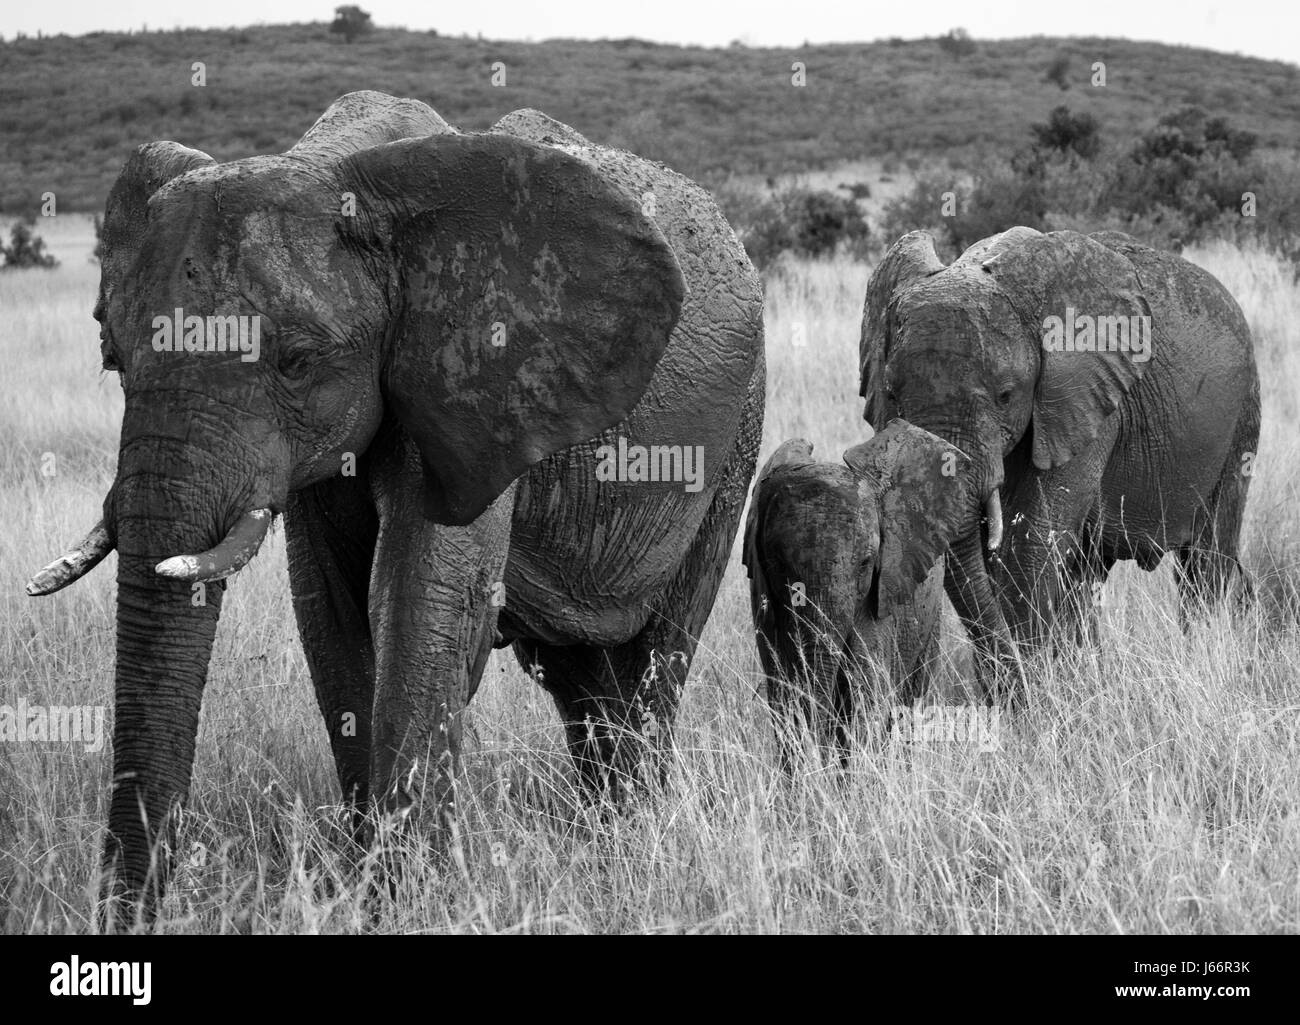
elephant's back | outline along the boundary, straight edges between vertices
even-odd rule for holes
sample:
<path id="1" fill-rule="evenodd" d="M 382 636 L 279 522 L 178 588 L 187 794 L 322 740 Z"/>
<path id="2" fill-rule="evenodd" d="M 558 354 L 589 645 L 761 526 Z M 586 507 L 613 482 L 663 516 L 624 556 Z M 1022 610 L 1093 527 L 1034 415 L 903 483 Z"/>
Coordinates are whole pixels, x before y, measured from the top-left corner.
<path id="1" fill-rule="evenodd" d="M 508 115 L 492 129 L 561 148 L 594 166 L 604 178 L 641 204 L 673 249 L 688 287 L 679 320 L 645 394 L 628 418 L 589 442 L 569 448 L 538 464 L 519 484 L 507 577 L 509 615 L 533 635 L 559 642 L 615 643 L 639 632 L 653 604 L 674 577 L 713 500 L 738 440 L 756 449 L 761 425 L 763 382 L 762 288 L 758 276 L 712 198 L 694 182 L 661 165 L 629 154 L 594 146 L 571 128 L 532 110 Z M 683 471 L 700 469 L 692 460 L 703 459 L 700 480 L 635 480 L 635 459 L 653 450 Z M 749 471 L 735 500 L 743 504 Z"/>

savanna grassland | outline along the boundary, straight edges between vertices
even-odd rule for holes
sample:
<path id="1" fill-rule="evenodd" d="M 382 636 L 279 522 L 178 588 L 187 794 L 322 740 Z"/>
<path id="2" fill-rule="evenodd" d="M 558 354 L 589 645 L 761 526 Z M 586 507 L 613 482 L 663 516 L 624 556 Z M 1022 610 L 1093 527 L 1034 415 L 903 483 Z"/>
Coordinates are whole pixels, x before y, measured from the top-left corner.
<path id="1" fill-rule="evenodd" d="M 338 786 L 291 613 L 282 533 L 277 530 L 228 592 L 204 703 L 193 789 L 176 850 L 178 869 L 159 927 L 167 932 L 677 932 L 1216 932 L 1300 930 L 1300 349 L 1300 295 L 1289 265 L 1263 252 L 1216 244 L 1184 254 L 1220 277 L 1244 307 L 1256 341 L 1264 393 L 1263 428 L 1245 526 L 1245 562 L 1257 580 L 1259 603 L 1235 620 L 1224 613 L 1182 633 L 1168 565 L 1149 575 L 1122 565 L 1103 592 L 1101 647 L 1035 661 L 1025 708 L 1001 719 L 996 751 L 964 743 L 883 744 L 865 732 L 843 779 L 810 769 L 789 782 L 780 775 L 758 679 L 744 574 L 735 551 L 686 691 L 668 787 L 659 798 L 605 821 L 579 807 L 551 701 L 503 652 L 495 654 L 469 714 L 460 842 L 449 858 L 432 857 L 418 842 L 392 840 L 404 855 L 395 895 L 373 895 L 339 854 Z M 0 700 L 111 706 L 115 556 L 78 584 L 46 600 L 24 596 L 25 579 L 95 521 L 114 470 L 122 400 L 116 377 L 99 373 L 95 327 L 89 315 L 98 278 L 82 251 L 55 270 L 0 273 L 0 523 Z M 110 753 L 63 744 L 0 743 L 0 929 L 6 932 L 88 931 L 109 792 Z M 767 280 L 768 402 L 762 459 L 786 437 L 804 435 L 829 459 L 865 435 L 856 388 L 858 321 L 869 265 L 841 259 L 792 263 Z"/>

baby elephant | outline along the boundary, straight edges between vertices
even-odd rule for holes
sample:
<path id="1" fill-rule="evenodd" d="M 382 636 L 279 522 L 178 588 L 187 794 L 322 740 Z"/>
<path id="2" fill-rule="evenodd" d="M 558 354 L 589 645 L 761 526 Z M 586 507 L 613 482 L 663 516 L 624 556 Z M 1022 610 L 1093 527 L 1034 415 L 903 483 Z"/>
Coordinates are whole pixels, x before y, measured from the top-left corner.
<path id="1" fill-rule="evenodd" d="M 784 770 L 789 771 L 801 736 L 807 731 L 828 761 L 834 748 L 843 762 L 856 690 L 887 702 L 910 703 L 923 693 L 937 660 L 945 550 L 964 527 L 967 458 L 959 449 L 906 421 L 895 419 L 873 438 L 846 451 L 843 466 L 813 460 L 811 444 L 801 439 L 785 441 L 765 464 L 755 486 L 747 521 L 743 559 L 751 581 L 751 608 Z"/>

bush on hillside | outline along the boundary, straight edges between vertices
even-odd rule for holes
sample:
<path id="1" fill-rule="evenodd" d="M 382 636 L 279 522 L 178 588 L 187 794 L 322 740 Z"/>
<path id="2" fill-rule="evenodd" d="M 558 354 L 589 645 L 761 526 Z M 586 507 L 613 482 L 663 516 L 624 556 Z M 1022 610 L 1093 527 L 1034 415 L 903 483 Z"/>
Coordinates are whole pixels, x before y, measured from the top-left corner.
<path id="1" fill-rule="evenodd" d="M 1036 123 L 1030 126 L 1035 140 L 1035 148 L 1041 151 L 1052 151 L 1064 154 L 1073 153 L 1084 159 L 1091 159 L 1096 156 L 1101 142 L 1098 121 L 1087 113 L 1075 115 L 1064 105 L 1060 105 L 1051 112 L 1047 123 Z"/>
<path id="2" fill-rule="evenodd" d="M 1255 155 L 1257 138 L 1196 107 L 1184 107 L 1163 117 L 1121 156 L 1111 151 L 1103 161 L 1100 128 L 1095 119 L 1060 106 L 1053 111 L 1047 123 L 1031 125 L 1032 144 L 1006 161 L 985 162 L 966 174 L 932 174 L 918 178 L 911 191 L 886 206 L 881 229 L 887 243 L 916 228 L 930 230 L 941 253 L 953 256 L 980 239 L 1020 224 L 1043 230 L 1122 230 L 1154 246 L 1175 250 L 1208 237 L 1257 238 L 1300 259 L 1300 190 L 1294 160 L 1264 160 Z M 1247 196 L 1255 196 L 1255 216 L 1244 216 Z"/>
<path id="3" fill-rule="evenodd" d="M 1258 138 L 1253 133 L 1232 129 L 1223 118 L 1212 118 L 1200 107 L 1186 107 L 1162 117 L 1117 163 L 1103 205 L 1137 221 L 1161 207 L 1180 211 L 1186 219 L 1188 233 L 1183 242 L 1191 242 L 1202 236 L 1208 226 L 1226 213 L 1240 214 L 1244 193 L 1255 191 L 1259 183 L 1259 169 L 1253 158 Z"/>
<path id="4" fill-rule="evenodd" d="M 1045 71 L 1044 80 L 1055 84 L 1063 91 L 1068 90 L 1070 86 L 1068 75 L 1070 68 L 1070 58 L 1067 52 L 1059 52 L 1052 59 Z"/>

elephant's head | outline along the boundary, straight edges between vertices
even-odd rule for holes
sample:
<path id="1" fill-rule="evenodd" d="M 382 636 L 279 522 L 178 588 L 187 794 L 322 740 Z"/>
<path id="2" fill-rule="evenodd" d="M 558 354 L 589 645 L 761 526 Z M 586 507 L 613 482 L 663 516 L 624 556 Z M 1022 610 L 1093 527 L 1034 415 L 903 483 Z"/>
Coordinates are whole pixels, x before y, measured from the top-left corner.
<path id="1" fill-rule="evenodd" d="M 672 251 L 636 203 L 571 155 L 504 136 L 456 134 L 422 102 L 356 92 L 340 99 L 290 152 L 222 164 L 170 141 L 142 146 L 128 161 L 109 196 L 103 230 L 105 253 L 96 317 L 101 325 L 103 366 L 119 373 L 126 399 L 116 479 L 104 504 L 103 521 L 80 546 L 36 577 L 28 591 L 43 594 L 71 582 L 115 546 L 118 552 L 115 774 L 106 862 L 132 896 L 166 873 L 165 858 L 151 869 L 151 853 L 188 788 L 198 714 L 225 578 L 249 561 L 288 493 L 338 474 L 363 455 L 383 420 L 403 428 L 421 454 L 425 515 L 444 524 L 471 522 L 529 466 L 622 420 L 643 394 L 678 316 L 685 285 Z"/>
<path id="2" fill-rule="evenodd" d="M 843 467 L 814 461 L 812 444 L 802 439 L 787 441 L 771 457 L 760 473 L 747 527 L 744 560 L 751 579 L 757 625 L 768 632 L 776 626 L 776 608 L 791 604 L 790 587 L 802 583 L 801 594 L 842 634 L 862 618 L 882 620 L 913 598 L 918 587 L 964 525 L 961 482 L 968 472 L 968 458 L 954 446 L 902 420 L 894 420 L 872 438 L 845 451 Z"/>
<path id="3" fill-rule="evenodd" d="M 871 561 L 863 560 L 859 591 L 868 597 L 868 612 L 876 618 L 882 618 L 913 599 L 917 588 L 965 526 L 962 482 L 969 474 L 970 459 L 952 444 L 902 419 L 893 419 L 872 438 L 845 451 L 844 460 L 859 482 L 860 507 Z"/>
<path id="4" fill-rule="evenodd" d="M 1141 378 L 1150 352 L 1150 311 L 1132 263 L 1094 238 L 1067 231 L 1045 234 L 1019 226 L 975 244 L 947 268 L 937 259 L 930 236 L 919 231 L 902 237 L 891 248 L 869 281 L 861 335 L 861 393 L 866 400 L 866 417 L 875 424 L 900 415 L 953 443 L 970 456 L 965 527 L 949 556 L 949 594 L 985 651 L 1011 639 L 1007 623 L 992 595 L 984 549 L 996 551 L 1003 540 L 1001 489 L 1025 475 L 1061 466 L 1088 448 L 1129 389 Z M 981 519 L 987 524 L 987 538 L 981 538 Z"/>

